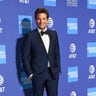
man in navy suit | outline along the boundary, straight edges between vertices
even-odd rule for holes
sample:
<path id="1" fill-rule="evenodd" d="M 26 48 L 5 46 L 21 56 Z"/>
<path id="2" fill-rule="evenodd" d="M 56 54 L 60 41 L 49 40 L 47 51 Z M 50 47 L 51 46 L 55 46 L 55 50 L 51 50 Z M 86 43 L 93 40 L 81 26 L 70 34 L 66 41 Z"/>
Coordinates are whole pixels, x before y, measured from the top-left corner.
<path id="1" fill-rule="evenodd" d="M 37 8 L 35 12 L 35 19 L 37 26 L 37 28 L 25 35 L 23 50 L 23 61 L 24 67 L 28 76 L 32 81 L 33 87 L 33 96 L 43 96 L 44 88 L 46 89 L 47 96 L 58 96 L 58 87 L 59 73 L 61 72 L 60 63 L 60 56 L 59 45 L 58 38 L 57 34 L 55 30 L 51 30 L 46 27 L 47 23 L 48 23 L 49 15 L 48 10 L 44 8 Z"/>

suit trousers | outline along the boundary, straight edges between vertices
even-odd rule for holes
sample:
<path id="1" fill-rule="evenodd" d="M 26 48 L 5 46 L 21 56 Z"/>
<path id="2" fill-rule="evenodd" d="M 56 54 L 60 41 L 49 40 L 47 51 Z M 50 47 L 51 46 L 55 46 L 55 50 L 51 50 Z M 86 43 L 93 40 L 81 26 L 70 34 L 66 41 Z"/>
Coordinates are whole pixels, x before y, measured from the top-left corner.
<path id="1" fill-rule="evenodd" d="M 58 78 L 54 79 L 53 78 L 49 69 L 46 70 L 46 71 L 41 74 L 35 75 L 34 73 L 32 81 L 33 87 L 33 96 L 43 96 L 44 91 L 44 87 L 46 90 L 47 96 L 58 96 L 58 85 L 59 75 Z"/>

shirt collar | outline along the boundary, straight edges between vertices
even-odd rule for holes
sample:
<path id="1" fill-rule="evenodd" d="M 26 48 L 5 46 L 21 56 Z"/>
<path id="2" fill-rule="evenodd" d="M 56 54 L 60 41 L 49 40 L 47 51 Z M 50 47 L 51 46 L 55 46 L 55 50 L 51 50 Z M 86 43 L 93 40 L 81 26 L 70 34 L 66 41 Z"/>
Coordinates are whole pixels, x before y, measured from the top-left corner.
<path id="1" fill-rule="evenodd" d="M 42 30 L 41 29 L 37 27 L 38 32 L 40 33 Z M 47 31 L 47 27 L 46 26 L 45 31 Z"/>

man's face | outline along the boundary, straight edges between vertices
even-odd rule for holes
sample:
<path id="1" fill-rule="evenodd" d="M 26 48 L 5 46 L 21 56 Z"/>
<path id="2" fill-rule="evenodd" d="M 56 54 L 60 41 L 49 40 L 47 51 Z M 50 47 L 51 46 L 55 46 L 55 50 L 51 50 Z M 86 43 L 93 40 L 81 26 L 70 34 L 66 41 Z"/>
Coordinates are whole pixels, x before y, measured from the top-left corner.
<path id="1" fill-rule="evenodd" d="M 36 23 L 39 28 L 40 28 L 43 32 L 48 22 L 48 19 L 46 14 L 44 13 L 39 13 L 36 18 Z"/>

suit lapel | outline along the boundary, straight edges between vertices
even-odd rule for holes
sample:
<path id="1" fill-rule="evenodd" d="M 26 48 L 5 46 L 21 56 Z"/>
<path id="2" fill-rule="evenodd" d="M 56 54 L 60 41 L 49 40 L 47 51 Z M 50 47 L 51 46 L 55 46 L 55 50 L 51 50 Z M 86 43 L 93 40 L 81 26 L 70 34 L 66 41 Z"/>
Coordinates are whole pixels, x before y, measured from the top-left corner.
<path id="1" fill-rule="evenodd" d="M 37 29 L 36 30 L 36 36 L 39 43 L 46 53 L 47 53 L 43 42 L 41 37 Z"/>
<path id="2" fill-rule="evenodd" d="M 36 32 L 35 31 L 37 38 L 37 39 L 39 43 L 44 50 L 48 55 L 49 52 L 50 53 L 52 46 L 53 41 L 52 40 L 52 35 L 50 31 L 51 30 L 48 30 L 49 34 L 49 40 L 50 38 L 49 47 L 48 53 L 47 53 L 47 52 L 45 48 L 44 44 L 40 35 L 37 29 L 35 30 Z"/>
<path id="3" fill-rule="evenodd" d="M 48 29 L 50 41 L 49 48 L 48 54 L 49 53 L 50 53 L 52 46 L 53 41 L 52 40 L 52 36 L 49 30 Z"/>

